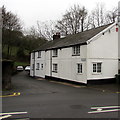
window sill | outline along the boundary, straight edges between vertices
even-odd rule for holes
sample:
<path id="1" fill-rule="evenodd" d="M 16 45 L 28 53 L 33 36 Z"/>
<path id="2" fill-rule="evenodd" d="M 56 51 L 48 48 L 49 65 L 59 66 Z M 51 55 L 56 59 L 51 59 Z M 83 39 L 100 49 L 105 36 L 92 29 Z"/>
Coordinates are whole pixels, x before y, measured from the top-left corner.
<path id="1" fill-rule="evenodd" d="M 57 71 L 53 71 L 51 72 L 58 73 Z"/>
<path id="2" fill-rule="evenodd" d="M 92 73 L 92 75 L 101 75 L 103 73 Z"/>
<path id="3" fill-rule="evenodd" d="M 59 57 L 57 56 L 51 56 L 54 57 Z"/>
<path id="4" fill-rule="evenodd" d="M 40 69 L 35 69 L 38 70 Z"/>
<path id="5" fill-rule="evenodd" d="M 80 54 L 75 54 L 77 55 L 71 55 L 74 56 L 80 56 Z"/>
<path id="6" fill-rule="evenodd" d="M 77 73 L 77 75 L 83 75 L 83 73 Z"/>

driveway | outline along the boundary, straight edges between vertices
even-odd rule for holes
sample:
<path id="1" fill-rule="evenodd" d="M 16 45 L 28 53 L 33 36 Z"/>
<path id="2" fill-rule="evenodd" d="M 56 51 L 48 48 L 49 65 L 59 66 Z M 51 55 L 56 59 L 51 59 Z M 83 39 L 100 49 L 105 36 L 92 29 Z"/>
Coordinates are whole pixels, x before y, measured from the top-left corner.
<path id="1" fill-rule="evenodd" d="M 14 115 L 13 114 L 11 118 L 118 118 L 118 112 L 113 111 L 109 112 L 101 113 L 102 112 L 96 113 L 89 113 L 90 111 L 94 111 L 90 108 L 93 107 L 105 107 L 118 106 L 118 98 L 119 92 L 115 89 L 106 89 L 105 85 L 101 86 L 89 86 L 77 85 L 66 83 L 58 82 L 51 80 L 50 81 L 42 79 L 37 79 L 29 77 L 26 72 L 20 72 L 12 78 L 13 89 L 9 91 L 4 91 L 3 94 L 3 113 L 16 112 L 27 112 L 27 114 Z M 106 85 L 113 87 L 111 86 L 117 87 L 116 85 Z M 111 110 L 109 107 L 107 110 Z"/>

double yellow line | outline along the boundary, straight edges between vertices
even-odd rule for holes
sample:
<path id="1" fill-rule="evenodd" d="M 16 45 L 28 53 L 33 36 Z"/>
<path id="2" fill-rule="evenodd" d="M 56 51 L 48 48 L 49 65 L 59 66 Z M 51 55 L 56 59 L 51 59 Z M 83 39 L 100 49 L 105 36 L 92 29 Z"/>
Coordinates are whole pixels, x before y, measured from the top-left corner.
<path id="1" fill-rule="evenodd" d="M 10 95 L 4 95 L 0 96 L 1 97 L 11 97 L 18 96 L 22 93 L 19 92 L 15 93 L 17 92 L 14 93 Z"/>

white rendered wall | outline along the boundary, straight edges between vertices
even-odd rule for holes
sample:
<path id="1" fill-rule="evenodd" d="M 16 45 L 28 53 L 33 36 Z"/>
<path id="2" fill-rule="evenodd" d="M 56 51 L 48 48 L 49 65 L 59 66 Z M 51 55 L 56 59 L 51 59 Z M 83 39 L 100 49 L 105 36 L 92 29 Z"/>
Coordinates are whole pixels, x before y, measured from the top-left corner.
<path id="1" fill-rule="evenodd" d="M 42 57 L 38 58 L 38 52 L 35 52 L 35 75 L 36 77 L 40 77 L 45 78 L 45 68 L 46 70 L 45 63 L 45 51 L 41 51 L 41 56 Z M 39 63 L 40 67 L 39 66 L 39 70 L 37 70 L 37 63 Z M 43 64 L 43 68 L 41 68 L 41 64 Z"/>
<path id="2" fill-rule="evenodd" d="M 88 70 L 87 75 L 88 78 L 86 79 L 91 80 L 97 79 L 95 80 L 104 79 L 113 78 L 116 76 L 114 75 L 118 73 L 118 68 L 117 70 L 118 66 L 118 60 L 114 60 L 100 59 L 102 60 L 94 59 L 88 59 L 87 65 L 88 64 L 87 72 Z M 102 64 L 102 72 L 97 74 L 93 73 L 92 70 L 92 63 L 94 62 L 101 62 Z"/>
<path id="3" fill-rule="evenodd" d="M 53 64 L 58 64 L 58 73 L 56 73 L 52 72 L 52 77 L 55 77 L 64 79 L 78 82 L 85 83 L 87 82 L 86 71 L 87 70 L 86 67 L 86 45 L 84 45 L 80 47 L 80 56 L 72 56 L 72 47 L 65 48 L 59 49 L 58 50 L 58 57 L 52 57 L 52 64 L 55 63 Z M 78 74 L 77 71 L 77 63 L 82 63 L 83 65 L 83 72 L 82 74 Z"/>
<path id="4" fill-rule="evenodd" d="M 35 76 L 33 75 L 34 73 L 33 69 L 34 59 L 32 57 L 33 53 L 31 53 L 30 58 L 30 76 Z"/>
<path id="5" fill-rule="evenodd" d="M 87 50 L 87 59 L 88 57 L 87 64 L 88 68 L 87 69 L 87 78 L 88 80 L 93 79 L 100 79 L 113 78 L 116 76 L 114 75 L 118 73 L 118 32 L 116 32 L 116 26 L 113 27 L 113 28 L 104 33 L 104 35 L 101 34 L 101 35 L 98 39 L 94 40 L 89 44 L 88 43 Z M 92 71 L 93 70 L 92 65 L 93 62 L 102 62 L 102 73 L 100 74 L 93 74 Z"/>
<path id="6" fill-rule="evenodd" d="M 46 59 L 45 60 L 46 67 L 45 74 L 47 76 L 51 76 L 51 52 L 53 51 L 49 50 L 44 53 L 46 53 L 45 56 Z"/>

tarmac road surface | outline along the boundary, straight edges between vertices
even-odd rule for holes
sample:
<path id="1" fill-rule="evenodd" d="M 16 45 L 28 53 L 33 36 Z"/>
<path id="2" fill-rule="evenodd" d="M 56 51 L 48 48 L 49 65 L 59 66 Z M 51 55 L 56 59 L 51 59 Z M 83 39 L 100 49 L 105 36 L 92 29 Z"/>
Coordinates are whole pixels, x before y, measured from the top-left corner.
<path id="1" fill-rule="evenodd" d="M 118 118 L 118 111 L 114 111 L 101 113 L 89 113 L 90 111 L 94 111 L 90 108 L 92 107 L 96 107 L 103 106 L 101 107 L 110 106 L 118 106 L 118 96 L 119 94 L 113 91 L 108 91 L 104 90 L 104 92 L 100 86 L 94 89 L 93 87 L 89 87 L 81 85 L 75 86 L 77 85 L 71 84 L 64 84 L 54 81 L 50 81 L 42 79 L 37 79 L 29 77 L 25 71 L 19 73 L 12 78 L 13 89 L 9 91 L 4 91 L 3 93 L 3 113 L 20 112 L 26 112 L 26 114 L 22 114 L 16 115 L 18 114 L 14 114 L 9 118 Z M 98 111 L 101 110 L 102 109 L 98 109 Z M 109 108 L 106 110 L 110 110 Z M 14 95 L 12 96 L 9 95 Z"/>

